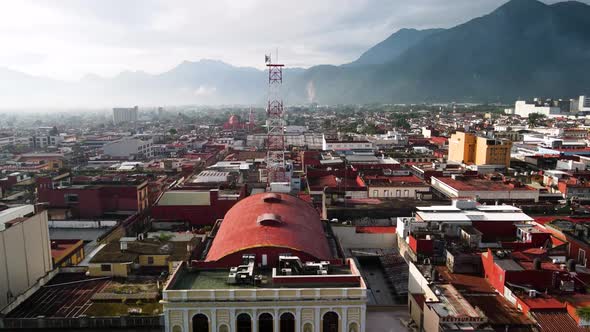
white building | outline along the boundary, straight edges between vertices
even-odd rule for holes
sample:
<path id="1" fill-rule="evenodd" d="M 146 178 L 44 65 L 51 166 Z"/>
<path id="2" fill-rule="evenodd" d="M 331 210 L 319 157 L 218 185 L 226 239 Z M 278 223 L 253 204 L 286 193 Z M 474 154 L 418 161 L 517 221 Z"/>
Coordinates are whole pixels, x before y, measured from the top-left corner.
<path id="1" fill-rule="evenodd" d="M 365 140 L 360 140 L 356 141 L 350 140 L 344 140 L 326 139 L 324 135 L 322 138 L 323 142 L 322 143 L 322 150 L 326 151 L 327 150 L 341 151 L 364 150 L 374 150 L 374 145 L 372 142 Z"/>
<path id="2" fill-rule="evenodd" d="M 528 118 L 530 114 L 535 113 L 539 113 L 544 115 L 547 117 L 554 117 L 562 115 L 561 108 L 553 104 L 547 103 L 542 103 L 536 98 L 533 103 L 528 103 L 525 101 L 516 101 L 515 106 L 514 114 L 518 115 L 521 117 Z"/>
<path id="3" fill-rule="evenodd" d="M 525 185 L 517 183 L 506 183 L 501 180 L 490 180 L 477 177 L 466 177 L 453 175 L 450 177 L 431 177 L 431 187 L 450 198 L 463 198 L 467 197 L 477 199 L 483 201 L 524 201 L 539 202 L 539 191 Z"/>
<path id="4" fill-rule="evenodd" d="M 521 223 L 528 222 L 532 222 L 534 219 L 522 212 L 522 210 L 516 207 L 508 205 L 480 205 L 473 200 L 461 199 L 453 200 L 453 205 L 447 205 L 424 207 L 417 207 L 417 211 L 415 217 L 397 217 L 396 232 L 404 241 L 409 241 L 408 236 L 415 231 L 421 229 L 438 230 L 442 231 L 448 236 L 460 236 L 461 226 L 471 226 L 473 222 L 487 223 L 504 222 Z"/>
<path id="5" fill-rule="evenodd" d="M 590 112 L 590 96 L 583 96 L 579 96 L 578 100 L 574 100 L 573 110 L 577 112 Z"/>
<path id="6" fill-rule="evenodd" d="M 152 139 L 140 139 L 132 137 L 127 137 L 119 140 L 107 143 L 103 146 L 103 150 L 104 154 L 117 158 L 142 157 L 148 158 L 153 156 L 153 143 Z"/>
<path id="7" fill-rule="evenodd" d="M 231 173 L 229 172 L 210 170 L 205 170 L 198 174 L 194 180 L 193 179 L 193 183 L 225 183 L 229 181 Z"/>
<path id="8" fill-rule="evenodd" d="M 49 235 L 47 211 L 35 214 L 33 205 L 24 205 L 5 210 L 0 213 L 0 258 L 0 309 L 9 304 L 29 288 L 36 284 L 38 280 L 52 270 L 51 248 Z"/>
<path id="9" fill-rule="evenodd" d="M 138 106 L 134 106 L 136 107 L 128 108 L 113 108 L 113 115 L 114 123 L 117 124 L 128 122 L 136 122 L 138 119 Z"/>
<path id="10" fill-rule="evenodd" d="M 7 136 L 0 137 L 0 147 L 11 145 L 14 145 L 15 143 L 15 137 L 11 135 Z"/>

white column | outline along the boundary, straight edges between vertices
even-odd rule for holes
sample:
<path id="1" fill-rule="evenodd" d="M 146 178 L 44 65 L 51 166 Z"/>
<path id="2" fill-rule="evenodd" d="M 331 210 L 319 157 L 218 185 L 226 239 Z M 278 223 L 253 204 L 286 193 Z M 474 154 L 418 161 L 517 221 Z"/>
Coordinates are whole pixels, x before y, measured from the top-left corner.
<path id="1" fill-rule="evenodd" d="M 251 314 L 252 320 L 251 325 L 252 323 L 252 331 L 254 332 L 258 332 L 258 314 L 257 310 L 254 309 Z"/>
<path id="2" fill-rule="evenodd" d="M 232 331 L 232 332 L 237 330 L 236 323 L 235 309 L 230 309 L 230 331 Z"/>
<path id="3" fill-rule="evenodd" d="M 302 325 L 301 318 L 301 308 L 297 308 L 296 310 L 295 317 L 295 332 L 301 332 L 301 323 Z"/>
<path id="4" fill-rule="evenodd" d="M 165 323 L 165 327 L 164 331 L 166 332 L 170 332 L 170 321 L 169 310 L 167 309 L 164 310 Z"/>
<path id="5" fill-rule="evenodd" d="M 363 332 L 367 329 L 365 329 L 366 309 L 366 305 L 363 305 L 361 308 L 361 314 L 360 321 L 361 319 L 359 330 L 359 332 Z"/>
<path id="6" fill-rule="evenodd" d="M 343 307 L 342 309 L 341 307 L 341 324 L 342 326 L 341 331 L 344 332 L 348 332 L 347 319 L 347 307 Z"/>
<path id="7" fill-rule="evenodd" d="M 321 308 L 317 307 L 315 308 L 314 317 L 315 320 L 314 325 L 314 332 L 320 332 L 321 330 L 321 325 L 320 327 L 321 321 L 320 315 L 321 311 Z"/>
<path id="8" fill-rule="evenodd" d="M 189 324 L 188 309 L 184 309 L 183 312 L 183 332 L 189 332 Z"/>
<path id="9" fill-rule="evenodd" d="M 279 324 L 280 320 L 279 313 L 278 309 L 274 309 L 274 314 L 273 312 L 274 317 L 273 322 L 273 331 L 275 332 L 279 332 L 279 328 L 280 328 Z"/>
<path id="10" fill-rule="evenodd" d="M 217 309 L 212 309 L 211 312 L 211 318 L 210 316 L 211 322 L 211 328 L 212 332 L 217 332 L 217 326 L 216 313 Z"/>

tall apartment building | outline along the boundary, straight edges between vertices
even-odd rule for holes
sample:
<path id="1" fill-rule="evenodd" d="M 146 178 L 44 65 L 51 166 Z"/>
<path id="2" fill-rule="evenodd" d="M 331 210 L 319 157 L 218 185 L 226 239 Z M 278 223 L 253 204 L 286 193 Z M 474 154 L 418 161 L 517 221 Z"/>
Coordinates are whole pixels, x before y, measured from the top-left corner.
<path id="1" fill-rule="evenodd" d="M 470 163 L 478 165 L 503 165 L 508 168 L 510 164 L 510 155 L 512 144 L 511 140 L 501 139 L 494 139 L 483 137 L 478 137 L 473 134 L 461 132 L 457 132 L 450 137 L 449 144 L 449 149 L 448 160 L 461 163 Z"/>
<path id="2" fill-rule="evenodd" d="M 3 210 L 0 215 L 0 309 L 12 302 L 20 295 L 35 284 L 38 280 L 52 270 L 52 262 L 47 212 L 43 211 L 35 214 L 33 205 L 24 205 Z"/>
<path id="3" fill-rule="evenodd" d="M 136 122 L 138 119 L 138 106 L 134 106 L 136 107 L 128 108 L 113 108 L 113 114 L 114 122 L 115 124 L 119 124 L 127 122 Z"/>

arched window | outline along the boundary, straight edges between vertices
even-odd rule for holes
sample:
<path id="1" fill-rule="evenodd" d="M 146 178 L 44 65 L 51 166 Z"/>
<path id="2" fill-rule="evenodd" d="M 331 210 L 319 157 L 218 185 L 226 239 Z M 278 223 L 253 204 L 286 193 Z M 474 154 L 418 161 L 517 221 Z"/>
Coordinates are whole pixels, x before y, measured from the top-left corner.
<path id="1" fill-rule="evenodd" d="M 310 323 L 305 323 L 303 327 L 303 332 L 313 332 L 313 325 Z"/>
<path id="2" fill-rule="evenodd" d="M 222 324 L 224 325 L 220 325 L 219 328 L 219 332 L 229 332 L 229 328 L 228 325 Z"/>
<path id="3" fill-rule="evenodd" d="M 172 331 L 173 332 L 182 332 L 182 327 L 178 325 L 174 325 L 176 326 L 173 326 Z"/>
<path id="4" fill-rule="evenodd" d="M 247 313 L 243 313 L 239 315 L 238 314 L 236 321 L 237 328 L 237 332 L 252 332 L 252 324 L 250 315 L 246 314 Z"/>
<path id="5" fill-rule="evenodd" d="M 323 327 L 322 331 L 325 332 L 339 332 L 339 320 L 338 315 L 334 312 L 328 312 L 324 314 L 323 319 Z"/>
<path id="6" fill-rule="evenodd" d="M 268 313 L 264 313 L 258 316 L 258 331 L 261 332 L 273 332 L 273 316 Z"/>
<path id="7" fill-rule="evenodd" d="M 295 318 L 293 314 L 286 312 L 288 313 L 283 313 L 280 317 L 280 332 L 295 332 Z"/>
<path id="8" fill-rule="evenodd" d="M 355 322 L 353 322 L 349 324 L 349 327 L 348 332 L 359 332 L 358 324 Z"/>
<path id="9" fill-rule="evenodd" d="M 209 322 L 207 317 L 203 314 L 198 314 L 194 316 L 193 317 L 192 323 L 193 327 L 193 332 L 209 332 Z"/>

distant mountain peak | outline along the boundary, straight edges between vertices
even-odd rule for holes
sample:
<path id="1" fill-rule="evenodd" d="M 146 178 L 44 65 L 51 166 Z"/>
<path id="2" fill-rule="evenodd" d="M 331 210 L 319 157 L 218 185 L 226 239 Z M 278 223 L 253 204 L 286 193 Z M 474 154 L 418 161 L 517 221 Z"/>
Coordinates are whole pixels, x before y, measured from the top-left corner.
<path id="1" fill-rule="evenodd" d="M 501 13 L 524 14 L 533 14 L 530 11 L 546 8 L 550 7 L 543 2 L 536 0 L 511 0 L 506 3 L 498 8 L 494 13 Z"/>

